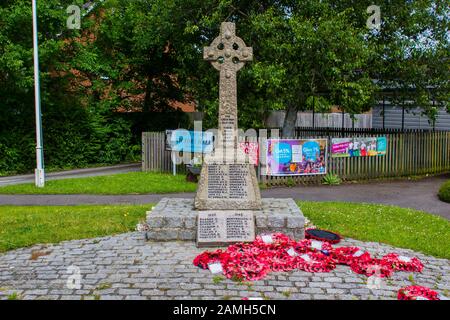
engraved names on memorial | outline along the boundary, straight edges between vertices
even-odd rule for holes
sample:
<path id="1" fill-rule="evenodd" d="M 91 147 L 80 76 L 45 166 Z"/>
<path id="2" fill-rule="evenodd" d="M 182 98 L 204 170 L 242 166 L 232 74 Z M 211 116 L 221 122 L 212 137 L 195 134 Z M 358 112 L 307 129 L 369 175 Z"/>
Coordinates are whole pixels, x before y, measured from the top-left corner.
<path id="1" fill-rule="evenodd" d="M 228 181 L 226 177 L 226 172 L 228 168 L 226 166 L 216 165 L 210 165 L 207 167 L 209 180 L 208 187 L 208 198 L 219 199 L 227 198 L 228 192 Z"/>
<path id="2" fill-rule="evenodd" d="M 206 213 L 202 215 L 199 215 L 198 228 L 198 234 L 199 238 L 206 239 L 221 239 L 223 236 L 220 231 L 219 220 L 216 213 Z"/>
<path id="3" fill-rule="evenodd" d="M 198 219 L 197 246 L 203 246 L 225 244 L 232 242 L 244 242 L 253 241 L 255 237 L 255 227 L 254 216 L 251 211 L 235 211 L 231 212 L 223 211 L 206 211 L 198 213 Z"/>
<path id="4" fill-rule="evenodd" d="M 247 186 L 248 186 L 247 178 L 248 166 L 240 164 L 230 164 L 229 167 L 229 178 L 230 182 L 229 189 L 229 197 L 232 198 L 243 199 L 248 197 L 248 190 Z"/>
<path id="5" fill-rule="evenodd" d="M 226 217 L 226 233 L 227 231 L 226 237 L 228 240 L 232 240 L 234 241 L 244 239 L 248 239 L 252 236 L 251 231 L 251 223 L 253 223 L 246 214 L 241 213 L 237 213 Z"/>
<path id="6" fill-rule="evenodd" d="M 208 198 L 215 199 L 227 199 L 231 198 L 236 199 L 244 199 L 248 197 L 248 188 L 249 181 L 247 181 L 248 166 L 241 164 L 231 164 L 226 166 L 215 164 L 208 166 L 208 176 L 209 180 L 207 189 L 208 193 Z"/>
<path id="7" fill-rule="evenodd" d="M 223 135 L 223 145 L 229 145 L 234 146 L 236 134 L 235 132 L 236 128 L 236 122 L 234 118 L 228 115 L 225 115 L 220 118 L 220 122 Z"/>

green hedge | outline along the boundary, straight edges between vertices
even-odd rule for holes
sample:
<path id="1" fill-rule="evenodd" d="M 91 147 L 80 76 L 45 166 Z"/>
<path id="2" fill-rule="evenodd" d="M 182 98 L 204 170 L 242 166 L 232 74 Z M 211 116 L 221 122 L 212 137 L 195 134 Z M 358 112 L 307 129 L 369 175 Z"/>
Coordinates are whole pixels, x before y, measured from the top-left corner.
<path id="1" fill-rule="evenodd" d="M 132 161 L 134 157 L 139 156 L 138 143 L 132 143 L 131 122 L 114 116 L 113 112 L 99 112 L 94 108 L 86 108 L 61 103 L 57 106 L 47 104 L 43 113 L 44 159 L 46 168 L 59 168 L 82 167 L 97 163 L 112 164 L 124 161 Z M 0 174 L 30 172 L 35 166 L 35 136 L 34 117 L 31 113 L 25 117 L 0 116 Z"/>
<path id="2" fill-rule="evenodd" d="M 79 168 L 97 164 L 114 164 L 124 162 L 141 160 L 141 131 L 162 131 L 162 126 L 169 128 L 185 127 L 190 123 L 185 113 L 179 112 L 154 112 L 129 114 L 125 113 L 117 113 L 94 106 L 88 108 L 76 105 L 65 103 L 54 105 L 47 103 L 43 111 L 44 158 L 45 168 L 50 169 L 58 169 Z M 12 174 L 31 172 L 35 166 L 35 127 L 33 109 L 31 104 L 24 115 L 23 108 L 19 109 L 20 116 L 15 116 L 10 109 L 0 114 L 0 176 Z"/>
<path id="3" fill-rule="evenodd" d="M 439 199 L 445 202 L 449 202 L 450 204 L 450 180 L 449 180 L 440 187 L 438 194 Z"/>

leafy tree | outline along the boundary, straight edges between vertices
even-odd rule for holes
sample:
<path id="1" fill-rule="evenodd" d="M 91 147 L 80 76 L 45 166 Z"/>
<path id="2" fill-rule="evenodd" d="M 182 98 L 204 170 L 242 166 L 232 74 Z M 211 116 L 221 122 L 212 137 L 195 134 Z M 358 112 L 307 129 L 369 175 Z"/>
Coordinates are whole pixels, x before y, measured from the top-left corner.
<path id="1" fill-rule="evenodd" d="M 379 31 L 367 29 L 369 1 L 335 0 L 314 1 L 278 0 L 133 0 L 98 0 L 92 12 L 84 9 L 81 30 L 67 30 L 66 25 L 68 4 L 83 5 L 84 0 L 38 0 L 43 117 L 46 163 L 53 166 L 80 165 L 91 163 L 114 163 L 129 158 L 134 151 L 130 129 L 136 121 L 131 117 L 120 117 L 118 112 L 142 110 L 150 112 L 166 111 L 174 100 L 195 102 L 205 114 L 205 127 L 217 125 L 218 91 L 218 72 L 202 59 L 202 50 L 218 35 L 221 21 L 236 21 L 238 34 L 255 52 L 254 60 L 238 73 L 238 107 L 240 128 L 261 127 L 268 112 L 281 109 L 287 110 L 282 134 L 292 137 L 298 110 L 326 110 L 334 104 L 353 114 L 367 110 L 372 105 L 378 91 L 384 88 L 396 88 L 398 103 L 423 105 L 426 115 L 433 119 L 437 107 L 448 106 L 448 62 L 449 42 L 448 33 L 449 13 L 444 1 L 419 0 L 413 1 L 388 0 L 380 1 L 382 23 Z M 0 171 L 24 171 L 32 168 L 34 161 L 34 114 L 31 5 L 28 0 L 4 0 L 0 5 L 0 154 Z M 429 106 L 430 97 L 437 99 L 437 106 Z"/>
<path id="2" fill-rule="evenodd" d="M 197 47 L 206 46 L 217 34 L 221 20 L 237 21 L 239 35 L 250 45 L 254 47 L 255 60 L 239 72 L 239 114 L 241 126 L 259 126 L 266 110 L 285 109 L 287 113 L 283 130 L 285 136 L 293 135 L 297 111 L 314 108 L 321 110 L 333 104 L 339 105 L 352 114 L 368 110 L 376 97 L 374 93 L 384 88 L 395 88 L 398 92 L 394 103 L 409 103 L 406 107 L 420 104 L 431 118 L 436 110 L 429 102 L 432 96 L 438 101 L 438 106 L 448 106 L 448 9 L 444 1 L 382 1 L 380 5 L 382 22 L 380 31 L 368 30 L 366 23 L 370 15 L 366 10 L 372 3 L 368 1 L 224 1 L 219 2 L 209 15 L 198 9 L 200 18 L 189 18 L 193 24 L 189 29 L 199 39 Z M 217 76 L 210 66 L 197 57 L 195 62 L 191 85 L 202 109 L 206 111 L 207 118 L 214 119 L 217 112 Z"/>
<path id="3" fill-rule="evenodd" d="M 283 129 L 283 136 L 295 137 L 295 127 L 298 111 L 316 107 L 315 100 L 318 106 L 329 106 L 333 104 L 342 106 L 347 112 L 356 113 L 369 109 L 373 90 L 373 86 L 368 74 L 364 69 L 372 52 L 365 41 L 363 35 L 363 30 L 354 26 L 349 18 L 349 9 L 337 13 L 326 2 L 308 1 L 303 1 L 291 6 L 269 9 L 263 14 L 253 17 L 253 26 L 261 41 L 258 46 L 258 60 L 254 67 L 256 79 L 259 86 L 270 88 L 272 96 L 279 98 L 279 104 L 287 109 Z M 320 95 L 326 92 L 326 96 Z"/>
<path id="4" fill-rule="evenodd" d="M 83 5 L 83 1 L 65 1 L 50 0 L 38 2 L 41 82 L 45 157 L 46 166 L 54 167 L 83 166 L 90 163 L 113 163 L 124 160 L 132 156 L 133 149 L 130 145 L 130 125 L 127 121 L 115 118 L 109 108 L 103 108 L 108 103 L 88 104 L 85 98 L 86 91 L 81 91 L 77 86 L 79 79 L 75 67 L 81 56 L 87 57 L 87 53 L 77 49 L 69 39 L 77 39 L 83 41 L 81 32 L 77 30 L 67 30 L 66 25 L 67 14 L 66 9 L 69 4 Z M 0 9 L 0 103 L 1 108 L 0 119 L 0 172 L 24 172 L 33 168 L 35 159 L 34 95 L 31 2 L 26 0 L 1 2 Z"/>
<path id="5" fill-rule="evenodd" d="M 414 106 L 421 106 L 432 122 L 436 121 L 437 107 L 446 107 L 450 113 L 449 100 L 449 39 L 448 33 L 450 12 L 447 1 L 437 0 L 418 0 L 412 1 L 386 0 L 377 2 L 381 13 L 381 24 L 380 29 L 367 32 L 367 43 L 374 52 L 366 68 L 372 79 L 376 80 L 379 89 L 387 88 L 396 91 L 392 102 L 407 108 Z M 329 1 L 338 10 L 344 10 L 351 5 L 354 9 L 351 13 L 351 18 L 357 26 L 365 26 L 367 19 L 366 9 L 373 1 L 340 1 Z M 432 99 L 436 100 L 436 106 L 429 103 Z"/>

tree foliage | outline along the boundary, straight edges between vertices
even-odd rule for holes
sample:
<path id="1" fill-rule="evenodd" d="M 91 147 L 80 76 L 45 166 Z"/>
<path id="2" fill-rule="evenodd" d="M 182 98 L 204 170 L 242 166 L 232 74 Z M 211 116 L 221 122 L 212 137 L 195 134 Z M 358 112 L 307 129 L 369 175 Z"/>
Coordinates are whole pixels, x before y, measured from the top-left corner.
<path id="1" fill-rule="evenodd" d="M 448 106 L 449 39 L 448 35 L 449 11 L 444 1 L 419 0 L 413 1 L 379 1 L 382 22 L 380 30 L 369 30 L 366 25 L 370 1 L 262 0 L 113 0 L 93 1 L 95 7 L 83 6 L 81 30 L 67 30 L 67 5 L 84 5 L 84 0 L 38 0 L 42 99 L 46 163 L 52 166 L 83 165 L 91 163 L 114 163 L 132 157 L 138 142 L 129 129 L 135 126 L 135 118 L 118 116 L 126 112 L 145 111 L 151 114 L 167 111 L 173 101 L 194 102 L 205 115 L 204 127 L 216 126 L 218 103 L 218 72 L 202 59 L 202 50 L 218 35 L 221 21 L 236 21 L 238 34 L 255 52 L 254 61 L 246 65 L 238 74 L 238 107 L 240 128 L 263 127 L 263 120 L 270 110 L 287 110 L 284 133 L 291 136 L 298 110 L 324 111 L 336 104 L 351 114 L 369 110 L 381 89 L 390 88 L 396 89 L 395 103 L 404 103 L 407 107 L 419 104 L 431 119 L 436 115 L 436 107 Z M 0 7 L 0 171 L 25 171 L 34 167 L 34 115 L 31 4 L 26 0 L 3 0 Z M 430 106 L 430 98 L 437 99 L 437 105 Z M 180 125 L 177 119 L 171 126 Z"/>
<path id="2" fill-rule="evenodd" d="M 407 1 L 396 0 L 392 1 L 385 0 L 377 2 L 381 10 L 381 27 L 379 31 L 367 32 L 367 41 L 374 51 L 367 68 L 370 72 L 371 78 L 377 80 L 378 89 L 388 88 L 396 92 L 392 102 L 406 107 L 421 106 L 431 121 L 436 121 L 437 107 L 445 107 L 450 113 L 449 98 L 449 50 L 450 38 L 448 33 L 450 18 L 450 10 L 446 1 L 423 0 Z M 367 22 L 363 11 L 373 2 L 369 1 L 339 1 L 333 3 L 337 10 L 342 10 L 350 6 L 354 8 L 351 19 L 361 26 Z M 429 102 L 433 99 L 437 101 L 434 106 Z"/>

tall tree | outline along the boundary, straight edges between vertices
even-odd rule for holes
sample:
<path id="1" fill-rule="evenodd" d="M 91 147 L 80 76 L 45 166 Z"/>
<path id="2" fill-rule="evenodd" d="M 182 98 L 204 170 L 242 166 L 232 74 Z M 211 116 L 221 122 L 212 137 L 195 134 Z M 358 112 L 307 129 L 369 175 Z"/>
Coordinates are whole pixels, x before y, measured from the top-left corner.
<path id="1" fill-rule="evenodd" d="M 254 61 L 238 73 L 238 99 L 239 125 L 244 128 L 264 126 L 264 117 L 272 110 L 286 110 L 283 135 L 293 136 L 298 110 L 326 110 L 332 105 L 339 105 L 352 114 L 367 110 L 372 105 L 376 92 L 383 88 L 394 88 L 398 91 L 397 98 L 405 98 L 408 103 L 421 105 L 432 120 L 436 113 L 436 107 L 448 106 L 449 52 L 449 10 L 444 0 L 388 0 L 378 1 L 381 11 L 381 30 L 369 30 L 365 24 L 370 15 L 366 10 L 372 1 L 334 0 L 210 0 L 97 0 L 82 9 L 81 30 L 68 30 L 66 26 L 68 4 L 83 6 L 85 0 L 39 0 L 39 19 L 44 132 L 47 163 L 62 165 L 67 163 L 76 165 L 94 162 L 114 162 L 125 158 L 129 149 L 129 123 L 113 117 L 116 111 L 132 110 L 165 111 L 172 101 L 193 101 L 205 115 L 205 127 L 216 126 L 218 103 L 218 73 L 202 59 L 203 47 L 209 45 L 218 33 L 221 21 L 236 21 L 238 34 L 255 52 Z M 10 168 L 22 171 L 32 167 L 34 139 L 32 37 L 31 28 L 31 6 L 28 0 L 3 0 L 0 7 L 0 172 Z M 429 104 L 430 97 L 437 100 L 435 107 Z"/>
<path id="2" fill-rule="evenodd" d="M 259 87 L 270 88 L 270 93 L 275 98 L 279 99 L 279 104 L 285 108 L 286 112 L 283 128 L 283 136 L 294 137 L 298 111 L 314 108 L 326 109 L 327 106 L 336 105 L 342 106 L 347 112 L 356 113 L 369 109 L 373 91 L 373 87 L 368 73 L 364 70 L 372 53 L 364 38 L 364 32 L 361 28 L 357 28 L 349 18 L 351 9 L 336 11 L 325 1 L 304 1 L 290 3 L 285 6 L 271 8 L 262 14 L 253 17 L 253 26 L 260 39 L 257 53 L 258 61 L 254 66 L 255 75 Z"/>
<path id="3" fill-rule="evenodd" d="M 407 1 L 395 0 L 377 1 L 381 15 L 381 24 L 378 30 L 368 30 L 366 37 L 368 45 L 376 52 L 371 58 L 366 68 L 372 79 L 376 80 L 379 89 L 390 89 L 396 92 L 393 102 L 407 107 L 421 106 L 431 122 L 436 121 L 437 107 L 446 107 L 450 113 L 449 100 L 449 77 L 450 67 L 449 63 L 450 43 L 449 33 L 450 11 L 447 0 L 411 0 Z M 366 24 L 369 14 L 366 10 L 374 1 L 340 1 L 329 1 L 336 10 L 344 10 L 350 6 L 354 8 L 351 14 L 351 18 L 357 26 L 362 27 Z M 436 104 L 432 105 L 431 100 L 435 100 Z"/>

